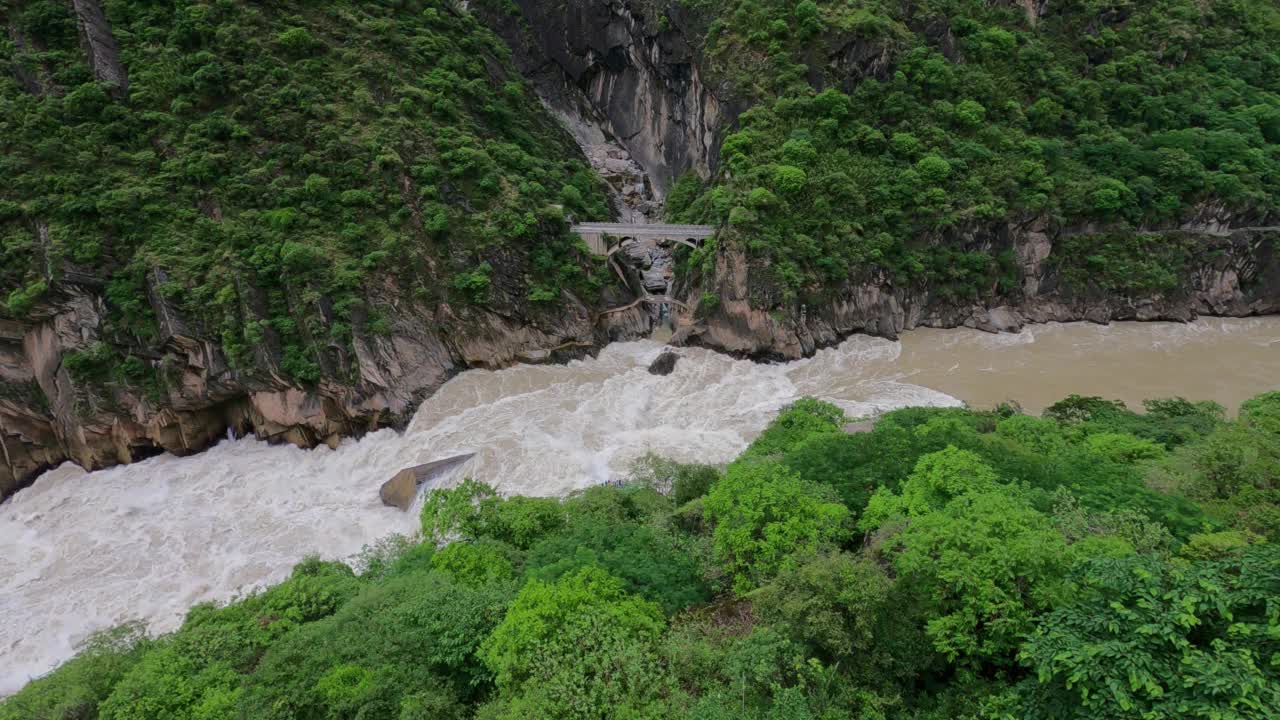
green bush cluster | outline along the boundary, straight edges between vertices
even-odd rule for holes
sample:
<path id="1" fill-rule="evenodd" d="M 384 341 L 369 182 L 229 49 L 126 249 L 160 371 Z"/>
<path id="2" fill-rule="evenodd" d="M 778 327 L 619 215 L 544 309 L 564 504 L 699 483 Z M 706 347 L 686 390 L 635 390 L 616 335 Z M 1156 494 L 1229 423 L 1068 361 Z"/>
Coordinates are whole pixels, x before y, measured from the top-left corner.
<path id="1" fill-rule="evenodd" d="M 769 0 L 681 0 L 709 20 L 704 48 L 710 75 L 750 106 L 720 146 L 723 175 L 704 189 L 691 180 L 678 185 L 667 206 L 677 219 L 728 225 L 721 235 L 754 258 L 758 277 L 772 281 L 772 296 L 752 299 L 767 304 L 821 297 L 851 276 L 885 270 L 899 283 L 925 284 L 945 296 L 966 300 L 1010 292 L 1007 229 L 1037 218 L 1072 235 L 1108 231 L 1055 247 L 1053 261 L 1078 287 L 1104 291 L 1159 292 L 1186 281 L 1183 265 L 1195 242 L 1145 237 L 1138 230 L 1177 227 L 1205 208 L 1224 208 L 1246 223 L 1273 216 L 1280 190 L 1280 65 L 1274 49 L 1280 11 L 1267 0 L 1114 2 L 1106 0 L 1039 5 L 952 0 L 917 3 Z M 1029 18 L 1027 8 L 1044 7 L 1043 18 Z"/>
<path id="2" fill-rule="evenodd" d="M 0 78 L 0 314 L 20 318 L 74 271 L 100 282 L 109 314 L 104 332 L 118 355 L 161 339 L 148 291 L 155 291 L 176 309 L 192 331 L 216 339 L 236 366 L 254 368 L 265 348 L 279 353 L 286 376 L 312 383 L 324 372 L 343 373 L 325 354 L 348 347 L 354 332 L 376 332 L 383 305 L 401 295 L 425 303 L 489 303 L 526 297 L 558 298 L 564 288 L 591 293 L 603 278 L 567 231 L 564 214 L 602 218 L 608 213 L 603 186 L 511 65 L 509 51 L 493 34 L 448 1 L 247 3 L 241 0 L 121 1 L 103 3 L 130 79 L 127 94 L 93 83 L 70 4 L 56 0 L 29 0 L 0 7 L 0 20 L 25 39 L 0 41 L 0 59 L 49 80 L 45 95 L 30 94 L 6 71 Z M 491 267 L 505 268 L 506 286 L 491 288 Z"/>
<path id="3" fill-rule="evenodd" d="M 422 510 L 423 539 L 393 538 L 365 551 L 355 574 L 343 564 L 307 560 L 282 584 L 225 606 L 197 606 L 176 633 L 149 639 L 129 625 L 99 636 L 74 659 L 0 704 L 0 720 L 460 719 L 685 717 L 718 720 L 1017 718 L 1271 718 L 1280 706 L 1276 604 L 1280 585 L 1280 392 L 1252 398 L 1232 421 L 1216 405 L 1176 399 L 1149 402 L 1143 414 L 1102 398 L 1071 396 L 1036 418 L 1006 406 L 995 411 L 913 408 L 887 413 L 867 433 L 845 434 L 840 409 L 809 397 L 785 408 L 740 457 L 723 470 L 646 456 L 625 484 L 593 487 L 562 499 L 505 497 L 475 480 L 431 492 Z"/>

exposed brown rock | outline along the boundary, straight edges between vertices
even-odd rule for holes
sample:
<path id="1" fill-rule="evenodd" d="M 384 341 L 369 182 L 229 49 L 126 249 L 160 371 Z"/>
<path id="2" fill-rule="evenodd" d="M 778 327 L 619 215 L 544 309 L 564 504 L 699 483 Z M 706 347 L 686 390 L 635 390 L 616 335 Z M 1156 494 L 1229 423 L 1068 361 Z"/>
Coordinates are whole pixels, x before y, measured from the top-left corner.
<path id="1" fill-rule="evenodd" d="M 408 511 L 416 498 L 419 487 L 426 482 L 452 469 L 474 457 L 474 453 L 468 453 L 404 469 L 400 471 L 380 487 L 379 494 L 381 500 L 385 505 L 398 508 L 403 511 Z"/>
<path id="2" fill-rule="evenodd" d="M 901 331 L 916 327 L 973 327 L 993 332 L 1017 332 L 1026 323 L 1085 321 L 1106 323 L 1117 320 L 1166 320 L 1188 322 L 1201 315 L 1240 316 L 1280 313 L 1280 228 L 1242 228 L 1226 233 L 1211 232 L 1221 226 L 1222 214 L 1203 209 L 1199 215 L 1207 225 L 1190 230 L 1168 230 L 1170 234 L 1193 233 L 1197 250 L 1176 290 L 1131 297 L 1091 286 L 1081 288 L 1068 286 L 1051 262 L 1055 235 L 1042 220 L 1008 228 L 1004 234 L 1022 273 L 1020 287 L 1008 294 L 993 293 L 973 302 L 960 302 L 936 294 L 927 286 L 897 286 L 884 274 L 871 272 L 832 292 L 819 307 L 781 301 L 781 293 L 760 279 L 768 273 L 754 272 L 746 256 L 721 238 L 714 273 L 684 290 L 690 304 L 706 291 L 719 298 L 715 307 L 681 315 L 672 344 L 697 345 L 757 359 L 794 359 L 809 356 L 819 348 L 834 345 L 855 332 L 895 339 Z M 1101 228 L 1081 228 L 1073 231 L 1096 232 Z"/>
<path id="3" fill-rule="evenodd" d="M 62 285 L 27 323 L 5 323 L 0 333 L 0 500 L 48 468 L 69 460 L 91 470 L 136 460 L 164 451 L 182 455 L 197 453 L 231 434 L 308 447 L 339 444 L 341 438 L 406 423 L 423 399 L 456 373 L 472 367 L 501 368 L 531 357 L 557 362 L 590 353 L 610 341 L 640 337 L 648 333 L 651 322 L 641 307 L 605 315 L 569 296 L 562 308 L 530 314 L 522 308 L 428 307 L 400 300 L 389 334 L 354 333 L 350 376 L 327 376 L 315 386 L 299 387 L 280 376 L 278 350 L 259 348 L 262 365 L 248 370 L 232 369 L 215 341 L 201 337 L 158 293 L 148 293 L 164 330 L 164 359 L 153 361 L 166 368 L 162 396 L 148 397 L 136 390 L 108 385 L 88 386 L 72 377 L 61 361 L 66 353 L 85 349 L 103 340 L 105 309 L 98 289 Z"/>
<path id="4" fill-rule="evenodd" d="M 407 512 L 416 496 L 417 486 L 417 477 L 414 468 L 407 468 L 400 471 L 380 487 L 379 496 L 384 505 L 397 508 Z"/>

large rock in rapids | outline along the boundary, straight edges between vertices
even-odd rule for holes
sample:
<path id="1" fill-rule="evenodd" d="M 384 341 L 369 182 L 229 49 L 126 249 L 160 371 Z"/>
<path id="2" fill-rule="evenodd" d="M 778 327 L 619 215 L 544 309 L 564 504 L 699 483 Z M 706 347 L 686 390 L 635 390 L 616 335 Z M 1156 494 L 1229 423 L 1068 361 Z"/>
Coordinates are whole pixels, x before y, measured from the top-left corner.
<path id="1" fill-rule="evenodd" d="M 653 375 L 663 376 L 670 375 L 674 370 L 676 364 L 680 357 L 677 353 L 668 350 L 660 354 L 649 366 L 648 372 Z"/>
<path id="2" fill-rule="evenodd" d="M 379 493 L 380 499 L 385 505 L 398 508 L 403 511 L 408 511 L 416 498 L 419 487 L 426 482 L 441 475 L 474 457 L 474 453 L 467 453 L 401 470 L 381 486 Z"/>

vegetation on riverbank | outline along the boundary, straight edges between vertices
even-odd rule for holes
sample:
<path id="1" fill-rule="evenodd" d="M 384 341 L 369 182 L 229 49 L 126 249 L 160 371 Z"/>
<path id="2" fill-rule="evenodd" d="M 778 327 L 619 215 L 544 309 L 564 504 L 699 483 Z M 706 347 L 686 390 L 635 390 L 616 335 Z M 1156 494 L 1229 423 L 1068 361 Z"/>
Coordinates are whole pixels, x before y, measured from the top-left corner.
<path id="1" fill-rule="evenodd" d="M 98 637 L 81 655 L 0 705 L 0 720 L 102 720 L 632 718 L 803 720 L 825 718 L 1270 718 L 1280 705 L 1280 392 L 1247 401 L 1232 421 L 1214 404 L 1155 400 L 1139 415 L 1107 400 L 1072 396 L 1034 418 L 1007 406 L 991 411 L 911 408 L 886 414 L 869 433 L 845 434 L 839 409 L 809 398 L 788 407 L 739 458 L 723 469 L 646 458 L 625 485 L 595 487 L 566 498 L 503 497 L 479 482 L 433 492 L 423 506 L 421 539 L 394 538 L 366 551 L 355 571 L 341 563 L 306 560 L 283 584 L 224 607 L 197 606 L 175 634 L 148 639 L 129 626 Z"/>
<path id="2" fill-rule="evenodd" d="M 386 333 L 386 311 L 376 300 L 487 304 L 500 288 L 523 302 L 557 300 L 563 288 L 589 296 L 602 277 L 566 230 L 564 210 L 594 218 L 608 215 L 603 185 L 510 63 L 510 52 L 493 33 L 450 3 L 422 0 L 399 2 L 250 3 L 226 0 L 161 3 L 130 0 L 103 3 L 128 88 L 94 81 L 70 2 L 23 0 L 0 7 L 0 24 L 11 28 L 0 48 L 0 175 L 0 317 L 26 318 L 35 303 L 68 280 L 98 288 L 105 301 L 104 356 L 93 368 L 106 374 L 129 347 L 151 349 L 161 333 L 155 305 L 166 302 L 192 333 L 216 340 L 237 367 L 249 367 L 266 338 L 279 345 L 283 374 L 300 383 L 318 380 L 326 346 L 346 347 L 353 333 Z M 34 89 L 18 81 L 25 75 L 36 79 Z"/>
<path id="3" fill-rule="evenodd" d="M 673 192 L 669 208 L 681 220 L 728 224 L 727 238 L 750 253 L 784 298 L 827 293 L 859 269 L 884 268 L 899 282 L 921 283 L 962 301 L 1016 288 L 1015 259 L 1005 254 L 1009 232 L 1032 221 L 1087 232 L 1107 230 L 1098 247 L 1058 247 L 1058 263 L 1085 272 L 1142 242 L 1138 230 L 1177 227 L 1197 217 L 1265 218 L 1280 202 L 1280 69 L 1275 40 L 1280 33 L 1280 10 L 1269 0 L 1036 3 L 998 3 L 957 0 L 905 3 L 768 0 L 682 0 L 710 22 L 705 41 L 708 73 L 754 103 L 721 147 L 724 176 L 705 188 L 691 177 Z M 1184 271 L 1179 254 L 1159 253 L 1133 258 L 1153 292 Z"/>

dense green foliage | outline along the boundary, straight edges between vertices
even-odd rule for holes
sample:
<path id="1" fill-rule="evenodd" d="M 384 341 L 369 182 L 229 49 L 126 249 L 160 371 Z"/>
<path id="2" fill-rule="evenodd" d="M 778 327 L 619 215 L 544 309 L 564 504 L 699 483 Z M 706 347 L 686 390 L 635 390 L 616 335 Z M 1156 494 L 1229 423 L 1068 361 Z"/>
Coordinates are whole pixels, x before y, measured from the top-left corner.
<path id="1" fill-rule="evenodd" d="M 1280 648 L 1277 624 L 1279 568 L 1270 549 L 1248 549 L 1221 561 L 1178 566 L 1139 556 L 1091 559 L 1079 568 L 1073 588 L 1082 595 L 1050 614 L 1024 649 L 1024 658 L 1037 669 L 1039 684 L 1032 706 L 1049 717 L 1134 717 L 1205 718 L 1265 716 L 1280 710 L 1280 686 L 1264 669 L 1274 670 Z"/>
<path id="2" fill-rule="evenodd" d="M 724 470 L 645 457 L 624 485 L 594 487 L 562 499 L 509 497 L 473 480 L 432 492 L 422 510 L 423 539 L 394 538 L 365 551 L 358 576 L 342 564 L 307 560 L 283 584 L 224 607 L 197 606 L 177 633 L 151 639 L 126 626 L 101 637 L 63 667 L 0 704 L 0 720 L 101 720 L 655 718 L 718 720 L 1112 718 L 1273 718 L 1280 712 L 1280 477 L 1280 392 L 1250 399 L 1232 421 L 1214 404 L 1171 400 L 1150 402 L 1142 415 L 1100 398 L 1071 396 L 1036 419 L 1012 410 L 906 409 L 886 414 L 869 433 L 845 434 L 839 408 L 808 398 L 786 408 L 741 456 Z"/>
<path id="3" fill-rule="evenodd" d="M 61 0 L 24 0 L 0 6 L 0 22 L 19 34 L 0 40 L 0 65 L 22 67 L 47 79 L 43 95 L 26 92 L 8 71 L 0 76 L 0 315 L 22 317 L 43 294 L 75 272 L 103 285 L 109 313 L 104 335 L 118 347 L 145 346 L 159 333 L 148 287 L 174 305 L 193 330 L 220 341 L 232 362 L 248 368 L 264 345 L 280 352 L 283 371 L 297 381 L 318 380 L 327 347 L 345 348 L 354 332 L 386 332 L 387 288 L 423 303 L 487 303 L 499 292 L 555 301 L 563 288 L 589 291 L 598 283 L 590 264 L 566 230 L 564 210 L 598 218 L 608 214 L 601 185 L 572 143 L 510 66 L 508 48 L 467 14 L 441 0 L 249 3 L 241 0 L 104 0 L 129 78 L 128 92 L 93 82 L 69 3 Z M 107 369 L 116 359 L 109 354 L 94 365 Z"/>
<path id="4" fill-rule="evenodd" d="M 1013 291 L 1017 271 L 1003 238 L 1006 226 L 1039 219 L 1052 226 L 1107 230 L 1056 246 L 1052 260 L 1068 284 L 1113 293 L 1164 292 L 1182 282 L 1195 240 L 1141 235 L 1143 229 L 1176 227 L 1207 207 L 1227 207 L 1242 218 L 1273 215 L 1280 193 L 1280 11 L 1271 0 L 1086 0 L 1040 3 L 934 0 L 912 3 L 769 0 L 679 0 L 704 14 L 710 24 L 705 44 L 711 73 L 754 103 L 720 147 L 725 176 L 705 188 L 689 177 L 672 194 L 670 208 L 678 218 L 729 225 L 720 242 L 733 242 L 758 260 L 757 277 L 772 276 L 773 290 L 752 300 L 765 304 L 821 295 L 854 273 L 884 268 L 899 282 L 920 283 L 960 299 Z"/>
<path id="5" fill-rule="evenodd" d="M 371 547 L 357 566 L 306 559 L 284 583 L 231 604 L 192 608 L 179 631 L 153 639 L 128 626 L 95 637 L 75 659 L 0 704 L 0 720 L 341 720 L 687 718 L 705 720 L 1021 718 L 1264 719 L 1280 712 L 1280 393 L 1249 400 L 1234 421 L 1212 403 L 1152 400 L 1141 414 L 1102 398 L 1071 396 L 1034 418 L 1015 410 L 910 409 L 885 414 L 868 433 L 845 434 L 839 408 L 811 398 L 790 405 L 725 469 L 645 457 L 627 484 L 592 488 L 563 499 L 510 497 L 474 480 L 433 492 L 423 505 L 420 535 Z M 156 366 L 119 352 L 160 340 L 153 294 L 249 368 L 260 350 L 277 349 L 289 378 L 314 383 L 356 334 L 387 331 L 379 294 L 389 287 L 427 305 L 496 303 L 503 292 L 539 304 L 604 282 L 566 232 L 564 214 L 606 215 L 601 185 L 511 67 L 505 47 L 451 1 L 293 2 L 103 0 L 131 80 L 128 89 L 94 83 L 67 2 L 24 0 L 0 7 L 0 61 L 40 80 L 37 93 L 6 72 L 0 90 L 0 317 L 22 317 L 72 279 L 104 288 L 107 339 L 62 359 L 73 379 L 157 389 Z M 875 271 L 961 299 L 1015 291 L 1015 258 L 996 241 L 1010 222 L 1107 229 L 1065 237 L 1049 260 L 1067 287 L 1125 294 L 1171 291 L 1198 250 L 1194 236 L 1155 237 L 1141 230 L 1177 226 L 1206 206 L 1265 220 L 1280 199 L 1280 10 L 1268 0 L 1056 0 L 1036 19 L 1020 4 L 941 0 L 912 4 L 794 0 L 678 0 L 711 21 L 703 48 L 710 78 L 755 103 L 720 148 L 724 174 L 706 187 L 687 177 L 669 195 L 679 219 L 711 222 L 755 261 L 754 301 L 780 303 L 822 294 L 857 272 Z M 696 272 L 712 256 L 714 241 L 688 264 Z"/>

